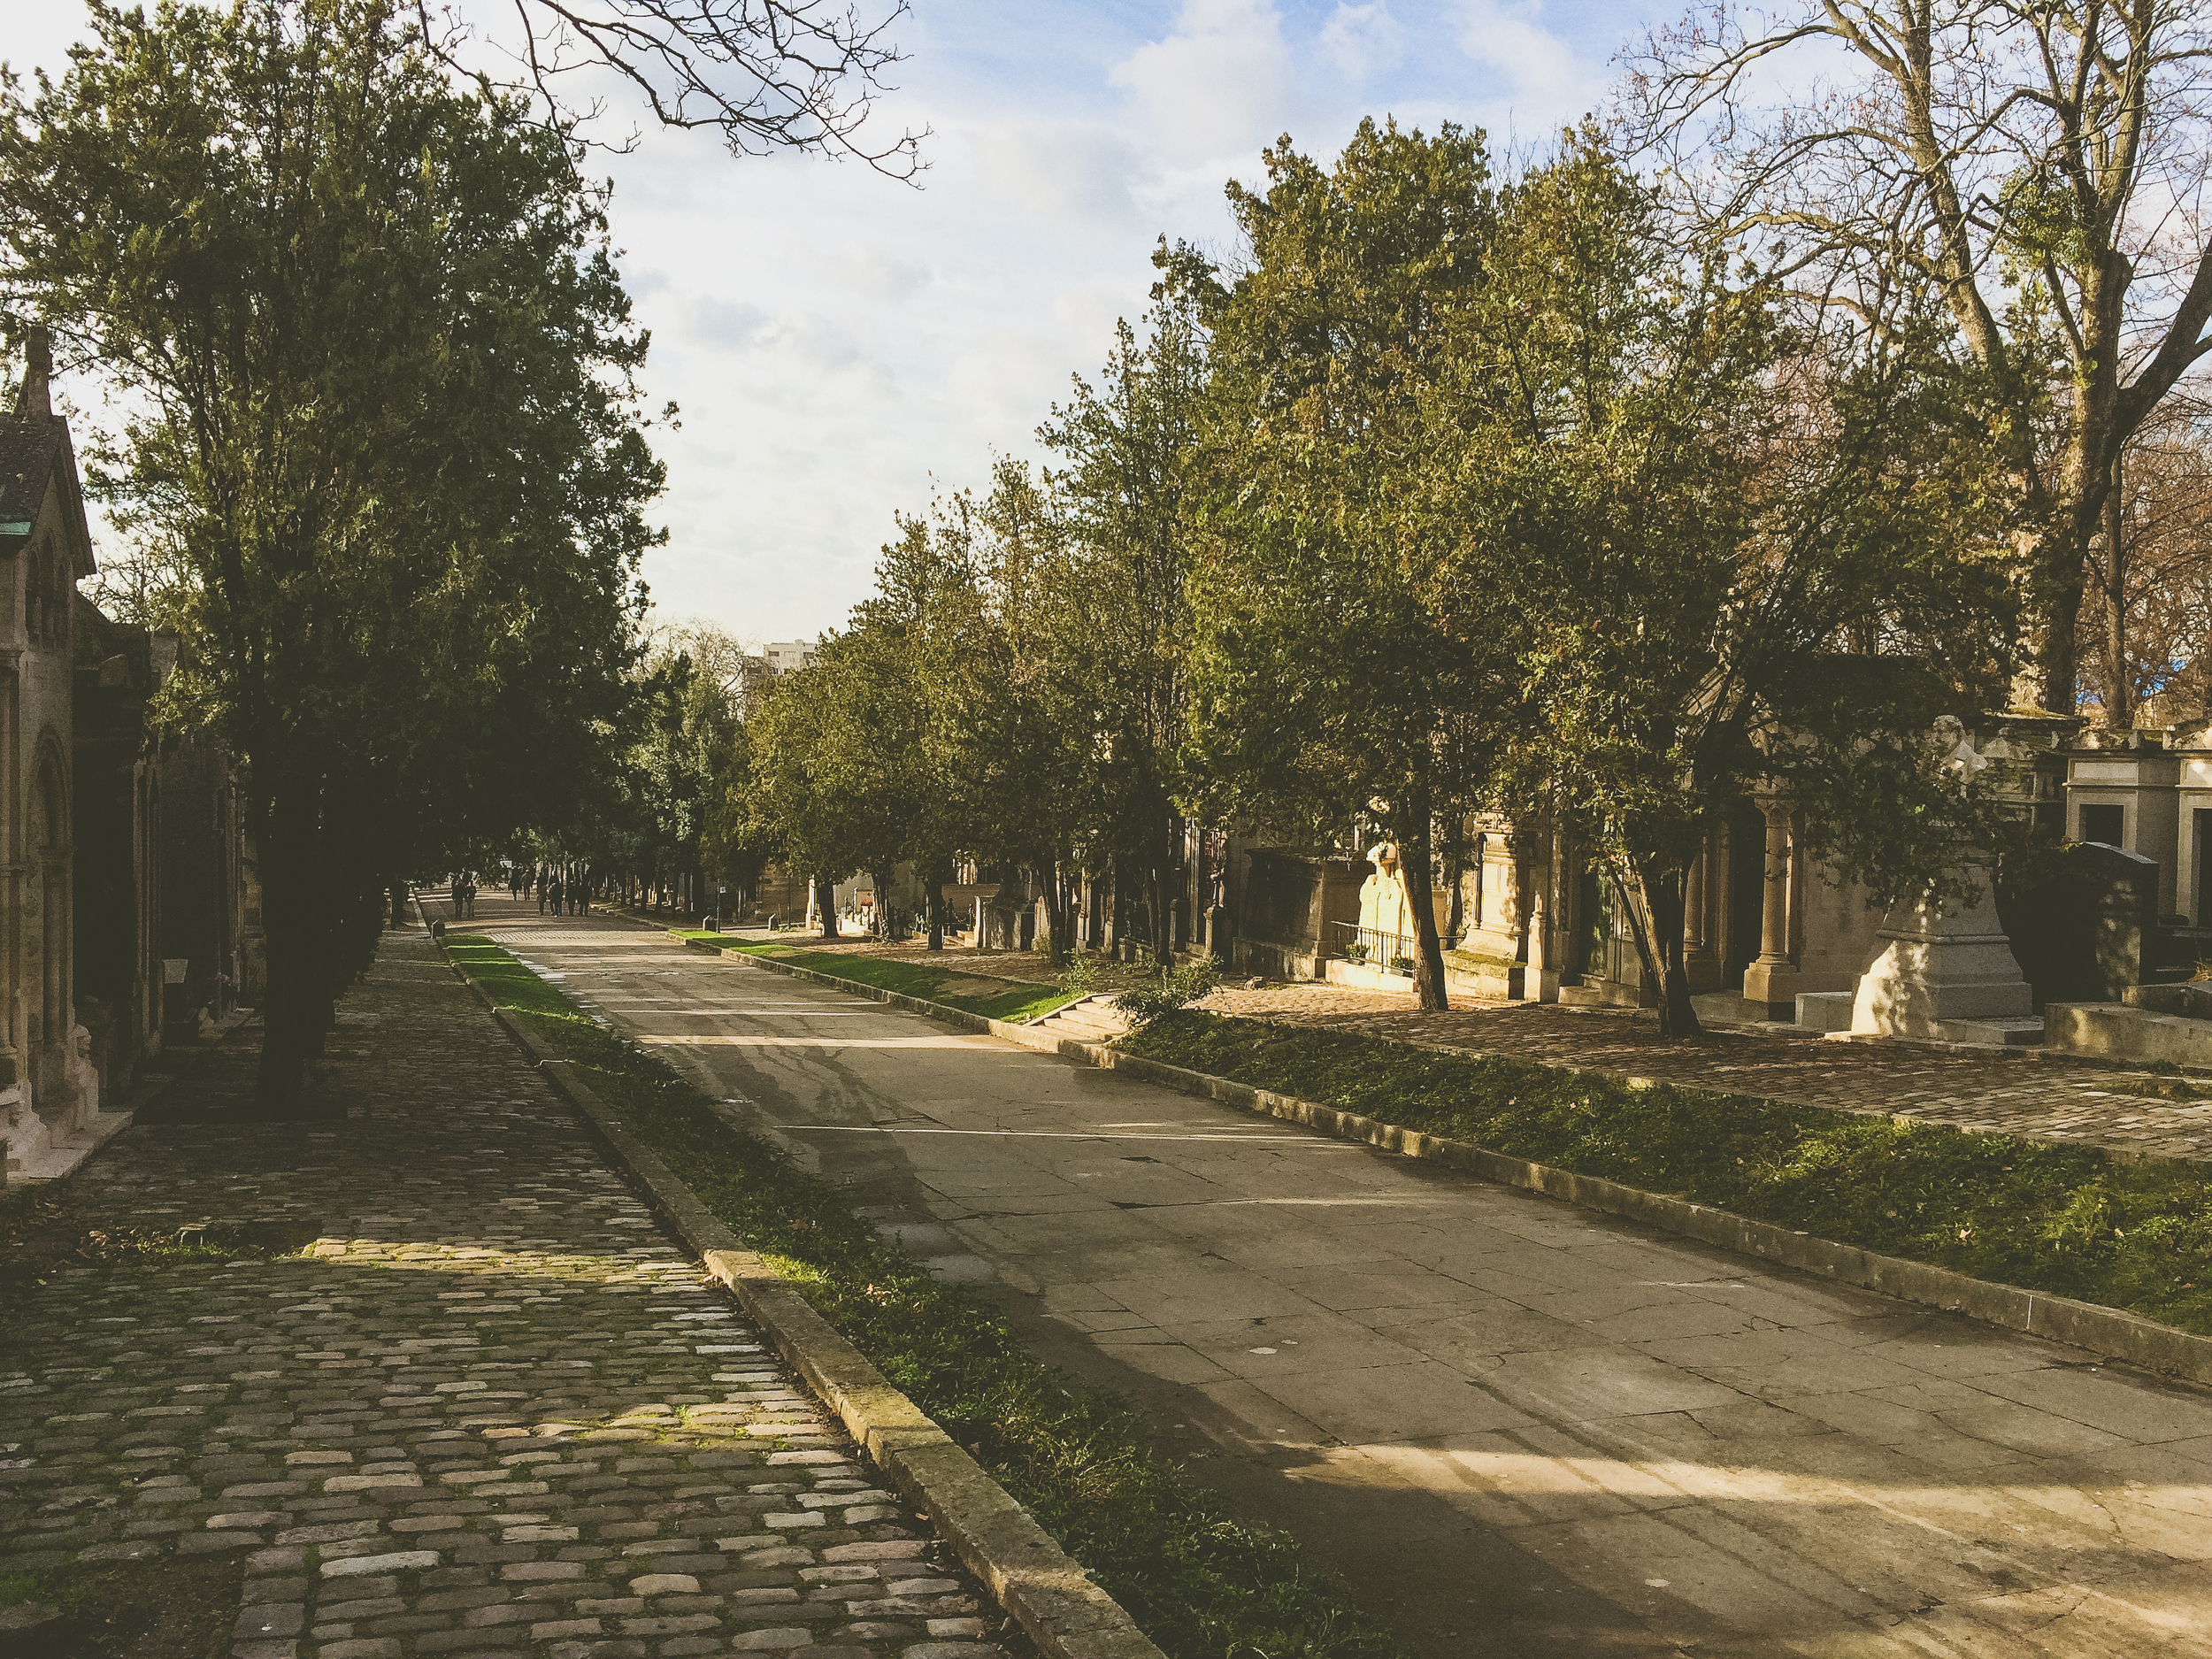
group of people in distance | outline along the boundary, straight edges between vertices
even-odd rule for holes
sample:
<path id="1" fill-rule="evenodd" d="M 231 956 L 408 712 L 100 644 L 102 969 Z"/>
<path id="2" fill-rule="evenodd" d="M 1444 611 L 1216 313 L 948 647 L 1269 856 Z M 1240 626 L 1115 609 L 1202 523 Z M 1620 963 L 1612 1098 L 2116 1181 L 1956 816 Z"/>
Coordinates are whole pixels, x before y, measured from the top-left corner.
<path id="1" fill-rule="evenodd" d="M 580 871 L 565 874 L 558 866 L 534 866 L 511 862 L 505 866 L 505 879 L 511 899 L 518 902 L 535 893 L 540 914 L 575 916 L 589 914 L 589 886 Z M 449 886 L 455 919 L 472 919 L 479 889 L 474 872 L 459 872 L 449 874 Z"/>
<path id="2" fill-rule="evenodd" d="M 559 870 L 550 867 L 533 869 L 518 866 L 511 867 L 510 879 L 511 893 L 518 901 L 534 890 L 537 896 L 539 914 L 570 915 L 588 915 L 589 888 L 580 875 L 565 879 Z"/>

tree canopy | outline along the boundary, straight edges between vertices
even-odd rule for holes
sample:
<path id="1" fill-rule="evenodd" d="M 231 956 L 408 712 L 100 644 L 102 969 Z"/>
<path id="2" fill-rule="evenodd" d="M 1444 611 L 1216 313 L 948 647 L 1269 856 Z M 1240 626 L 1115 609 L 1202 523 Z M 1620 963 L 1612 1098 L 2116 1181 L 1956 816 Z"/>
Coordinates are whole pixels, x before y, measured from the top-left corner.
<path id="1" fill-rule="evenodd" d="M 490 98 L 454 89 L 380 0 L 251 0 L 231 12 L 170 4 L 151 18 L 101 5 L 65 78 L 27 96 L 9 88 L 0 124 L 0 209 L 9 227 L 1 280 L 12 301 L 49 315 L 103 364 L 128 400 L 124 457 L 105 485 L 175 579 L 157 602 L 195 646 L 168 694 L 172 714 L 204 720 L 242 756 L 263 897 L 271 989 L 264 1085 L 289 1094 L 371 939 L 386 881 L 442 832 L 524 821 L 618 711 L 642 605 L 637 561 L 657 537 L 641 515 L 661 485 L 631 376 L 645 354 L 607 243 L 603 193 L 580 177 L 563 136 Z"/>

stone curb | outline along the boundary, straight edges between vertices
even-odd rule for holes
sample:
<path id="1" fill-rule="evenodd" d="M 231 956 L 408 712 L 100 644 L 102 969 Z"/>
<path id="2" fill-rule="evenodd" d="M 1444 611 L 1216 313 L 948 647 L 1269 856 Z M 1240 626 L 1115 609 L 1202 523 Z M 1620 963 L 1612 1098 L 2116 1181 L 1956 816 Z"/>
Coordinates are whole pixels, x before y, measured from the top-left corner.
<path id="1" fill-rule="evenodd" d="M 643 1187 L 713 1277 L 726 1286 L 815 1393 L 835 1411 L 854 1437 L 1049 1659 L 1164 1659 L 1133 1621 L 981 1466 L 826 1321 L 775 1269 L 742 1244 L 655 1153 L 629 1133 L 614 1109 L 593 1091 L 525 1025 L 497 1006 L 476 979 L 442 949 L 444 959 Z"/>
<path id="2" fill-rule="evenodd" d="M 755 956 L 748 960 L 780 972 L 864 995 L 952 1024 L 1175 1089 L 1265 1114 L 1403 1156 L 1438 1162 L 1494 1182 L 1520 1187 L 1605 1213 L 1639 1220 L 1723 1248 L 2108 1356 L 2143 1369 L 2197 1382 L 2212 1383 L 2212 1339 L 2109 1308 L 2023 1288 L 1818 1238 L 1782 1226 L 1600 1178 L 1578 1174 L 1226 1079 L 1119 1052 L 1110 1046 L 1046 1035 L 1028 1028 Z M 1595 1072 L 1634 1087 L 1653 1087 L 1655 1079 L 1613 1072 Z M 686 941 L 700 949 L 719 949 L 703 941 Z"/>

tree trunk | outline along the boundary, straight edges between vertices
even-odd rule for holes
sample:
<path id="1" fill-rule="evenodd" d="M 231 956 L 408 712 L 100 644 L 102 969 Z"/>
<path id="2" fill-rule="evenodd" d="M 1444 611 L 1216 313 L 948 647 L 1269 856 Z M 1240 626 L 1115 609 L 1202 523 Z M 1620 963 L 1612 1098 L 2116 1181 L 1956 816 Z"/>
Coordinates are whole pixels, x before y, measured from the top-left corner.
<path id="1" fill-rule="evenodd" d="M 1464 820 L 1463 816 L 1455 824 L 1446 841 L 1444 863 L 1448 896 L 1447 915 L 1444 926 L 1444 949 L 1456 949 L 1464 931 L 1464 899 L 1463 890 L 1465 872 L 1467 849 L 1464 831 Z"/>
<path id="2" fill-rule="evenodd" d="M 395 881 L 389 885 L 388 893 L 390 905 L 389 924 L 394 928 L 403 927 L 407 923 L 408 887 L 404 881 Z"/>
<path id="3" fill-rule="evenodd" d="M 256 1101 L 264 1107 L 283 1110 L 296 1106 L 304 1089 L 308 1065 L 320 1052 L 334 1017 L 337 892 L 319 854 L 318 789 L 303 781 L 293 792 L 280 783 L 255 818 L 268 986 L 263 1013 L 264 1042 L 255 1087 Z"/>
<path id="4" fill-rule="evenodd" d="M 2104 507 L 2106 566 L 2100 585 L 2104 613 L 2104 652 L 2107 666 L 2107 726 L 2115 731 L 2126 731 L 2133 728 L 2135 713 L 2127 648 L 2128 550 L 2124 536 L 2120 464 L 2116 458 L 2113 480 Z"/>
<path id="5" fill-rule="evenodd" d="M 2040 706 L 2050 712 L 2070 717 L 2078 707 L 2079 665 L 2077 639 L 2078 621 L 2086 583 L 2087 535 L 2061 534 L 2038 548 L 2034 601 L 2042 613 L 2046 633 L 2038 653 Z"/>
<path id="6" fill-rule="evenodd" d="M 1416 935 L 1415 984 L 1420 1008 L 1425 1011 L 1440 1011 L 1448 1009 L 1443 960 L 1433 899 L 1433 852 L 1425 797 L 1414 811 L 1408 814 L 1409 825 L 1399 839 L 1400 871 Z"/>
<path id="7" fill-rule="evenodd" d="M 932 858 L 923 864 L 925 874 L 925 904 L 928 932 L 926 948 L 930 951 L 943 950 L 947 907 L 941 887 L 953 872 L 949 858 Z"/>
<path id="8" fill-rule="evenodd" d="M 1175 821 L 1171 815 L 1160 827 L 1155 849 L 1155 866 L 1153 871 L 1151 932 L 1157 971 L 1164 976 L 1171 970 L 1174 954 L 1171 885 L 1172 880 Z"/>
<path id="9" fill-rule="evenodd" d="M 1067 964 L 1071 912 L 1067 899 L 1067 885 L 1063 874 L 1066 860 L 1056 856 L 1046 863 L 1046 895 L 1049 936 L 1048 943 L 1048 962 L 1056 970 Z"/>
<path id="10" fill-rule="evenodd" d="M 875 935 L 880 941 L 888 942 L 891 938 L 888 896 L 890 890 L 890 879 L 888 870 L 880 869 L 870 872 L 874 892 L 872 924 Z"/>
<path id="11" fill-rule="evenodd" d="M 1624 882 L 1617 866 L 1607 871 L 1628 921 L 1644 975 L 1657 987 L 1660 1034 L 1666 1038 L 1687 1038 L 1701 1033 L 1701 1026 L 1692 1003 L 1686 963 L 1686 867 L 1657 867 L 1648 861 L 1629 861 L 1632 879 Z"/>
<path id="12" fill-rule="evenodd" d="M 835 911 L 834 880 L 826 878 L 817 878 L 814 884 L 815 900 L 820 920 L 820 937 L 825 940 L 837 940 L 840 936 L 837 916 Z"/>

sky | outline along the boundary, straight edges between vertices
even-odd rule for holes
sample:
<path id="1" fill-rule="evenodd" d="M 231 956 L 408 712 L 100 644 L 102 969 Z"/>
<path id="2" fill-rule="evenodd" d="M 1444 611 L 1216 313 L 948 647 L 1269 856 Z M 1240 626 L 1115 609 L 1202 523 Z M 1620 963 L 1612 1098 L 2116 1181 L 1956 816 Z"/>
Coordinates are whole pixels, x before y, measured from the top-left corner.
<path id="1" fill-rule="evenodd" d="M 678 403 L 681 429 L 653 434 L 670 480 L 654 516 L 671 534 L 644 567 L 661 620 L 708 619 L 751 641 L 814 637 L 864 597 L 895 511 L 925 511 L 933 492 L 983 484 L 994 453 L 1035 455 L 1034 429 L 1078 374 L 1102 365 L 1118 318 L 1142 312 L 1160 236 L 1229 250 L 1225 181 L 1258 179 L 1260 148 L 1286 132 L 1309 154 L 1333 156 L 1364 114 L 1432 130 L 1446 119 L 1486 129 L 1495 150 L 1533 145 L 1602 103 L 1615 51 L 1645 27 L 1678 16 L 1683 0 L 918 0 L 894 32 L 904 53 L 869 130 L 929 129 L 916 184 L 814 156 L 733 158 L 708 135 L 642 130 L 634 151 L 594 161 L 614 182 L 611 216 L 625 280 L 654 342 L 642 382 L 652 403 Z M 76 29 L 67 5 L 12 14 L 3 51 L 14 67 L 59 66 Z M 618 100 L 610 108 L 610 138 L 643 119 Z"/>

